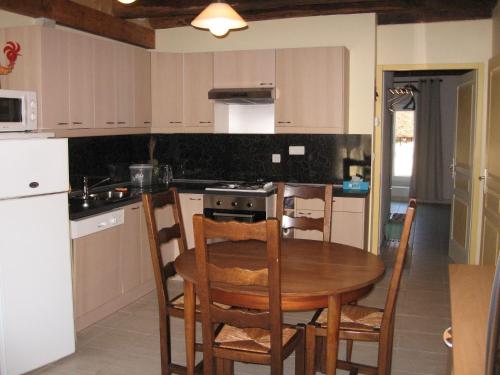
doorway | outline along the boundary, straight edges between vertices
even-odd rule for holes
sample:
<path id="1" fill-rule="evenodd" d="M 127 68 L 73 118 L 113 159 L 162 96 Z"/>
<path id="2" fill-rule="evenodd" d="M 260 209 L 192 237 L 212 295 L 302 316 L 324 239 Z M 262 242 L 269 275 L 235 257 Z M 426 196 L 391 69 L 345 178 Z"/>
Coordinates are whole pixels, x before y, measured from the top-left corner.
<path id="1" fill-rule="evenodd" d="M 473 111 L 465 114 L 458 110 L 463 104 L 457 106 L 457 101 L 464 100 L 461 88 L 464 82 L 469 82 L 471 75 L 476 76 L 475 71 L 470 69 L 457 69 L 429 70 L 383 70 L 381 141 L 382 146 L 379 236 L 381 249 L 390 240 L 398 238 L 397 224 L 401 222 L 402 212 L 410 196 L 417 197 L 418 204 L 450 211 L 451 223 L 444 223 L 438 227 L 450 232 L 445 234 L 450 240 L 450 255 L 454 262 L 467 263 L 469 258 L 468 249 L 470 241 L 471 203 L 471 173 L 473 161 L 474 129 L 469 128 L 475 123 L 475 96 L 469 103 Z M 464 125 L 457 121 L 457 116 L 463 117 L 469 115 L 468 132 L 464 132 Z M 468 162 L 457 166 L 457 149 L 459 157 L 465 152 Z M 476 96 L 476 85 L 474 80 L 472 95 Z M 466 185 L 465 194 L 462 188 Z M 468 146 L 464 152 L 464 145 Z"/>

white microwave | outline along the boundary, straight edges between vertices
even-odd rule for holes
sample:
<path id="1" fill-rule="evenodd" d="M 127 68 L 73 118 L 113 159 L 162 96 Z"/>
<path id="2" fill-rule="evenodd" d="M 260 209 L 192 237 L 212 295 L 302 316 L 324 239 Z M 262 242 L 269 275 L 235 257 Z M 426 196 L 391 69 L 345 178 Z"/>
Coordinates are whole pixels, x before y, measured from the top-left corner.
<path id="1" fill-rule="evenodd" d="M 0 89 L 0 132 L 30 131 L 37 128 L 37 101 L 36 92 Z"/>

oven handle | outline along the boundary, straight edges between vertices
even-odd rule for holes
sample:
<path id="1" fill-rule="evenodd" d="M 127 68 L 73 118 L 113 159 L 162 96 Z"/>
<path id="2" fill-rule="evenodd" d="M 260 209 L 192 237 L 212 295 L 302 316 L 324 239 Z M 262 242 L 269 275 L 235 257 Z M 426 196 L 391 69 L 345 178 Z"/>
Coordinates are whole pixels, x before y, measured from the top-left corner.
<path id="1" fill-rule="evenodd" d="M 212 214 L 213 216 L 228 217 L 235 217 L 248 218 L 252 218 L 256 215 L 252 214 L 245 214 L 227 213 L 223 213 L 213 212 Z"/>

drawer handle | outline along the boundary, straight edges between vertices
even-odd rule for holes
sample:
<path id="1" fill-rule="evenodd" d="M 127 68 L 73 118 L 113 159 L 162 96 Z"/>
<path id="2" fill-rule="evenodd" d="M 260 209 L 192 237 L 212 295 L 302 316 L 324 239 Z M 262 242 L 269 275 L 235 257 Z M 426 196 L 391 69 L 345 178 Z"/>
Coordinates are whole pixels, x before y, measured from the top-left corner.
<path id="1" fill-rule="evenodd" d="M 200 198 L 189 198 L 189 200 L 194 201 L 199 201 L 202 199 Z"/>
<path id="2" fill-rule="evenodd" d="M 289 124 L 292 122 L 290 121 L 279 121 L 276 123 L 281 124 Z"/>
<path id="3" fill-rule="evenodd" d="M 74 121 L 73 124 L 76 125 L 82 125 L 83 123 L 84 122 L 80 122 Z"/>
<path id="4" fill-rule="evenodd" d="M 131 210 L 138 210 L 139 208 L 139 206 L 135 207 L 132 207 Z"/>
<path id="5" fill-rule="evenodd" d="M 145 121 L 142 123 L 147 124 L 151 124 L 151 122 L 149 121 Z"/>
<path id="6" fill-rule="evenodd" d="M 67 122 L 57 122 L 57 125 L 60 126 L 69 125 L 69 123 Z"/>
<path id="7" fill-rule="evenodd" d="M 199 121 L 200 124 L 209 124 L 213 122 L 210 121 Z"/>
<path id="8" fill-rule="evenodd" d="M 448 327 L 443 333 L 443 340 L 446 346 L 450 348 L 454 347 L 453 346 L 452 337 L 452 327 Z"/>
<path id="9" fill-rule="evenodd" d="M 106 124 L 115 124 L 115 122 L 113 121 L 107 121 Z"/>
<path id="10" fill-rule="evenodd" d="M 118 124 L 125 124 L 127 123 L 123 121 L 119 121 Z"/>

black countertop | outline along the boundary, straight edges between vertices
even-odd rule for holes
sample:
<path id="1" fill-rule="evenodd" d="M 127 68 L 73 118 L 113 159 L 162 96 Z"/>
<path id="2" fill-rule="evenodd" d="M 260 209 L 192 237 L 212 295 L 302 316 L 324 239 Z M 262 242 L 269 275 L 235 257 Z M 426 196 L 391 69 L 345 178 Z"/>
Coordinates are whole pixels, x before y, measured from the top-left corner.
<path id="1" fill-rule="evenodd" d="M 134 189 L 129 186 L 129 183 L 117 184 L 100 187 L 95 191 L 102 191 L 111 190 L 117 187 L 128 187 L 131 193 L 122 199 L 107 201 L 102 200 L 90 201 L 88 207 L 84 207 L 81 199 L 71 198 L 75 195 L 70 193 L 69 204 L 69 216 L 70 220 L 76 220 L 95 215 L 141 201 L 143 192 L 156 193 L 164 191 L 171 187 L 176 187 L 179 193 L 200 194 L 206 193 L 205 188 L 214 184 L 220 183 L 220 181 L 200 180 L 180 180 L 172 182 L 168 185 L 155 185 L 145 189 Z M 344 190 L 340 187 L 335 187 L 333 191 L 333 197 L 365 198 L 369 195 L 369 191 Z M 268 191 L 267 195 L 271 195 L 275 193 L 275 189 Z M 245 195 L 245 193 L 236 193 L 239 195 Z M 234 194 L 234 192 L 229 192 L 228 194 Z M 213 192 L 218 194 L 221 192 Z"/>

